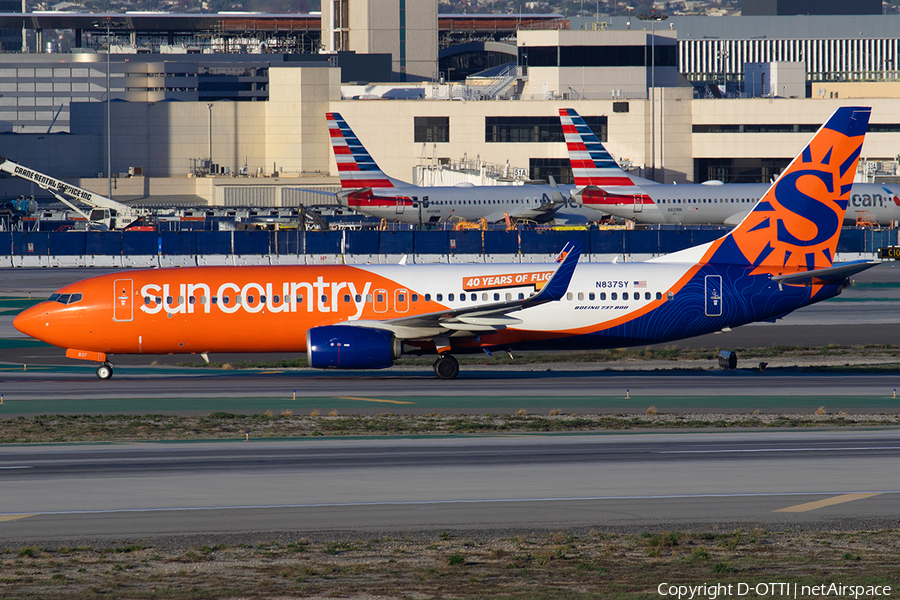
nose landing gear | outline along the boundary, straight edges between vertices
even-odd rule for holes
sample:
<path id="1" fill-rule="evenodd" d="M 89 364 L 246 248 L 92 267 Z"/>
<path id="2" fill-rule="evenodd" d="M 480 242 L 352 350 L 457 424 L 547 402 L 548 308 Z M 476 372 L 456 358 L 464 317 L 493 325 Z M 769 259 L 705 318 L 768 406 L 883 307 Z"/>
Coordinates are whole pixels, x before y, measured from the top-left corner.
<path id="1" fill-rule="evenodd" d="M 111 378 L 113 374 L 113 367 L 109 362 L 105 362 L 99 366 L 96 371 L 98 378 L 102 380 L 107 380 Z"/>

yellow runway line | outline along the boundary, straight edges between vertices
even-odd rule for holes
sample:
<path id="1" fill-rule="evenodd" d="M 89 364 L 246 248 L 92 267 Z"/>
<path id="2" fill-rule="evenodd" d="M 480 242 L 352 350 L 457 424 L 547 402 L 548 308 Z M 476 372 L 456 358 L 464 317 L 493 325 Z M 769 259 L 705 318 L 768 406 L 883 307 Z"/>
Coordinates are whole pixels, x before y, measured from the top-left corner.
<path id="1" fill-rule="evenodd" d="M 335 397 L 341 399 L 353 400 L 371 402 L 381 403 L 402 404 L 415 404 L 415 402 L 405 401 L 388 400 L 382 399 L 376 399 L 357 397 Z"/>
<path id="2" fill-rule="evenodd" d="M 26 514 L 22 515 L 0 515 L 0 522 L 11 521 L 25 518 L 30 517 L 36 515 L 30 514 Z"/>
<path id="3" fill-rule="evenodd" d="M 821 508 L 880 495 L 880 493 L 858 493 L 854 494 L 846 494 L 825 499 L 784 508 L 772 512 L 805 512 Z"/>

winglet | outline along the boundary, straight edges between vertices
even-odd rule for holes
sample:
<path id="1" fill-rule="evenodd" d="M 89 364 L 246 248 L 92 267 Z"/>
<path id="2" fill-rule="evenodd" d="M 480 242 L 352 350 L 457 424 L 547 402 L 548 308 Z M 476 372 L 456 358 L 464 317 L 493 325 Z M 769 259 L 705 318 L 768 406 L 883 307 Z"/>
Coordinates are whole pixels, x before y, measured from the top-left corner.
<path id="1" fill-rule="evenodd" d="M 573 240 L 567 243 L 559 254 L 556 261 L 559 265 L 551 277 L 541 289 L 539 293 L 525 301 L 523 308 L 561 299 L 567 291 L 576 266 L 583 248 L 581 241 Z"/>

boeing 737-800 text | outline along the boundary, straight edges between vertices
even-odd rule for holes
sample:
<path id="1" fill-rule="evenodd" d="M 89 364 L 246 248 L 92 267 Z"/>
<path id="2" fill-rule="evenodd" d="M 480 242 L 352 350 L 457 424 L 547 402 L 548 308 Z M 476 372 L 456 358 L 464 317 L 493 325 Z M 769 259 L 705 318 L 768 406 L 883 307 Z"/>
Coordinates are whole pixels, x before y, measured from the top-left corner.
<path id="1" fill-rule="evenodd" d="M 772 321 L 799 308 L 840 294 L 849 276 L 876 263 L 833 264 L 840 228 L 870 113 L 868 108 L 845 107 L 837 110 L 734 231 L 715 241 L 641 263 L 579 264 L 580 244 L 570 242 L 553 265 L 508 264 L 221 267 L 170 268 L 101 275 L 69 285 L 16 317 L 14 324 L 23 333 L 65 349 L 68 357 L 99 361 L 98 376 L 111 377 L 110 354 L 137 354 L 241 352 L 306 352 L 313 368 L 365 369 L 389 367 L 401 354 L 438 354 L 434 366 L 438 378 L 456 378 L 459 368 L 453 354 L 535 348 L 581 349 L 631 346 L 671 341 L 763 320 Z"/>

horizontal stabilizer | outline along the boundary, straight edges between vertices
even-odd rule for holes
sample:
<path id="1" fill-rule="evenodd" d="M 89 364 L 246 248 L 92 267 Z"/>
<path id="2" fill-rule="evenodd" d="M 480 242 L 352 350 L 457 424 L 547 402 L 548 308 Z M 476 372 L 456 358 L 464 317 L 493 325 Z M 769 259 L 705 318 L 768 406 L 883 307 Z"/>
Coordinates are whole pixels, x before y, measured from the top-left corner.
<path id="1" fill-rule="evenodd" d="M 791 285 L 821 285 L 825 284 L 840 285 L 846 278 L 882 263 L 875 261 L 855 261 L 848 263 L 844 263 L 830 267 L 804 272 L 773 276 L 772 281 L 782 284 Z"/>

